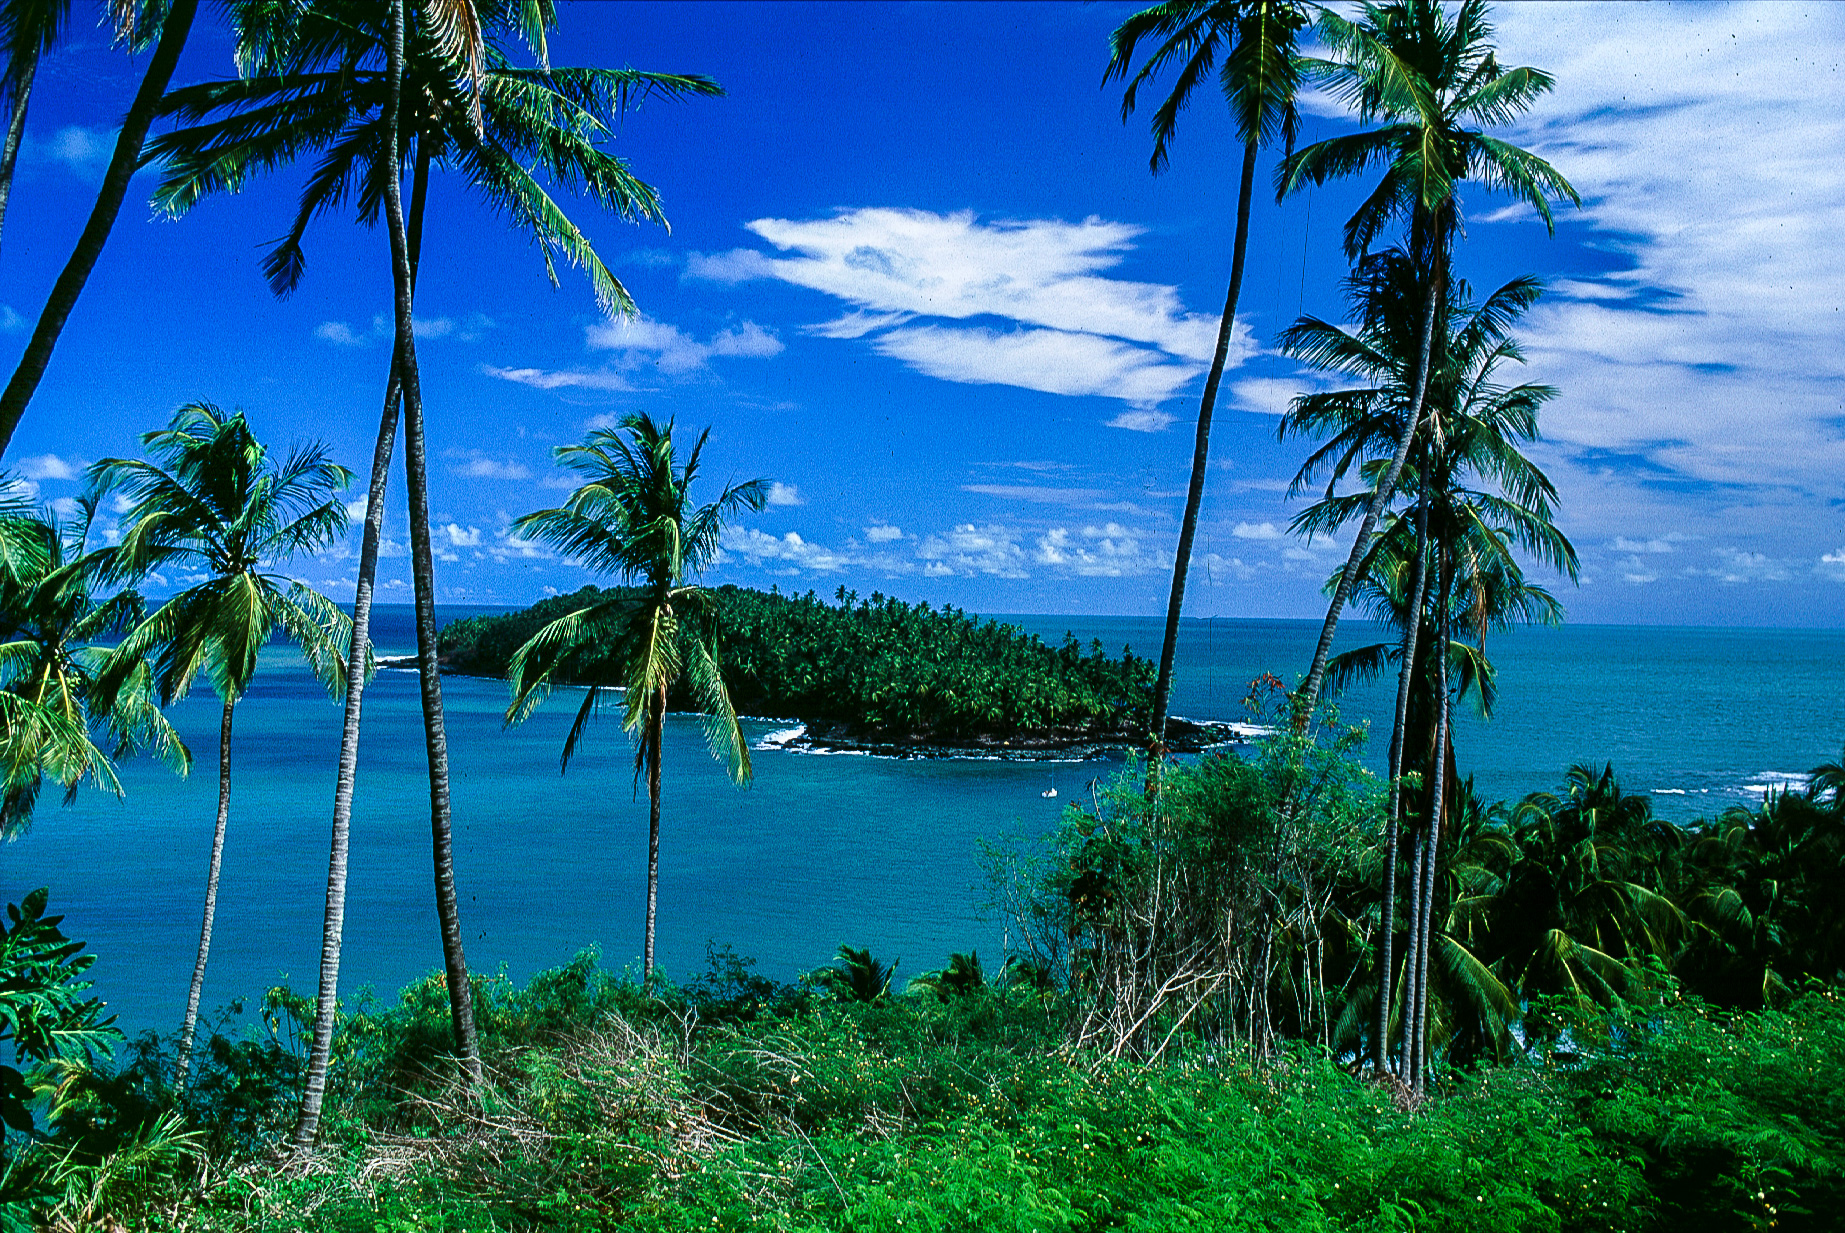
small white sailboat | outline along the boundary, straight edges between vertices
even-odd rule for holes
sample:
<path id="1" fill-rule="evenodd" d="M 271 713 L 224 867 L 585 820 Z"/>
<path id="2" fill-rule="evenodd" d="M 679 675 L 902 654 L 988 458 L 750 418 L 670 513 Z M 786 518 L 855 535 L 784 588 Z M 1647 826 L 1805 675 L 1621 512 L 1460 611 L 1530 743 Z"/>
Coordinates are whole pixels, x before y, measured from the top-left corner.
<path id="1" fill-rule="evenodd" d="M 1055 784 L 1054 772 L 1050 786 L 1044 791 L 1040 793 L 1041 798 L 1048 799 L 1053 799 L 1058 797 L 1058 791 Z"/>

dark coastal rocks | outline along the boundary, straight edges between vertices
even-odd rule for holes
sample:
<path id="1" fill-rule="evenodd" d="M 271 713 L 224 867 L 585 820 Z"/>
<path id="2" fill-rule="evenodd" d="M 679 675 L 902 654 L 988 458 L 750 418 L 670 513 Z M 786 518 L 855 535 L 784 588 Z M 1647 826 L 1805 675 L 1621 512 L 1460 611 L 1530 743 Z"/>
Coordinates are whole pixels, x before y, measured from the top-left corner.
<path id="1" fill-rule="evenodd" d="M 1058 760 L 1086 759 L 1125 749 L 1144 750 L 1145 734 L 1123 730 L 1069 729 L 1050 728 L 1005 734 L 979 733 L 953 737 L 931 732 L 881 730 L 848 722 L 815 722 L 770 742 L 772 748 L 814 752 L 853 753 L 905 758 L 950 757 L 987 757 L 1025 760 L 1054 758 Z M 1168 720 L 1167 745 L 1172 752 L 1194 753 L 1225 745 L 1247 743 L 1252 731 L 1245 725 L 1193 721 L 1175 717 Z"/>

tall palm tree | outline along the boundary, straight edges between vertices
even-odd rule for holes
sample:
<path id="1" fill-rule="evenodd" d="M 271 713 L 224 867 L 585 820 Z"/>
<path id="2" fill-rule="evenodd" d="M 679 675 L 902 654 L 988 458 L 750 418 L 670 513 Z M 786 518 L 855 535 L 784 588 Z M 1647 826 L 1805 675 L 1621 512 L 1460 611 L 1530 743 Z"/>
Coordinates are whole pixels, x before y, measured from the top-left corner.
<path id="1" fill-rule="evenodd" d="M 1580 200 L 1565 178 L 1542 159 L 1468 125 L 1502 125 L 1512 121 L 1552 87 L 1553 78 L 1536 68 L 1505 68 L 1497 62 L 1485 0 L 1466 0 L 1451 13 L 1439 0 L 1401 0 L 1387 4 L 1365 3 L 1356 22 L 1323 10 L 1317 30 L 1334 57 L 1305 62 L 1306 75 L 1355 108 L 1362 122 L 1384 122 L 1372 130 L 1328 139 L 1291 154 L 1278 171 L 1278 196 L 1381 166 L 1384 176 L 1344 227 L 1347 257 L 1358 260 L 1392 221 L 1406 224 L 1405 248 L 1426 274 L 1411 401 L 1388 465 L 1379 469 L 1356 538 L 1333 596 L 1295 712 L 1302 723 L 1316 706 L 1339 617 L 1358 579 L 1374 526 L 1391 498 L 1421 422 L 1439 299 L 1446 293 L 1452 238 L 1462 217 L 1455 190 L 1469 179 L 1531 205 L 1553 230 L 1552 199 Z"/>
<path id="2" fill-rule="evenodd" d="M 145 615 L 139 595 L 129 589 L 104 599 L 96 596 L 96 558 L 85 551 L 95 503 L 84 501 L 75 524 L 64 525 L 54 516 L 39 518 L 20 501 L 0 505 L 0 540 L 13 546 L 0 563 L 0 687 L 6 708 L 0 759 L 5 769 L 0 800 L 0 837 L 14 837 L 29 827 L 35 803 L 47 778 L 65 789 L 68 800 L 86 776 L 119 796 L 122 792 L 110 762 L 138 749 L 154 753 L 183 776 L 190 767 L 190 753 L 157 706 L 148 666 L 138 664 L 103 709 L 97 687 L 110 653 L 95 642 L 127 630 Z"/>
<path id="3" fill-rule="evenodd" d="M 1163 747 L 1179 625 L 1206 474 L 1215 401 L 1225 367 L 1244 275 L 1256 163 L 1261 145 L 1281 138 L 1292 148 L 1297 128 L 1295 97 L 1299 85 L 1295 49 L 1298 32 L 1307 23 L 1301 5 L 1290 0 L 1168 0 L 1128 17 L 1111 35 L 1111 59 L 1103 81 L 1129 77 L 1122 104 L 1123 121 L 1135 111 L 1139 90 L 1172 65 L 1178 65 L 1177 81 L 1153 118 L 1154 149 L 1149 162 L 1154 175 L 1164 169 L 1179 114 L 1222 55 L 1219 84 L 1232 113 L 1243 150 L 1229 286 L 1197 420 L 1192 464 L 1174 568 L 1149 732 L 1149 784 L 1153 785 Z M 1136 72 L 1132 67 L 1141 42 L 1163 40 Z"/>
<path id="4" fill-rule="evenodd" d="M 593 431 L 581 444 L 557 448 L 557 458 L 587 481 L 560 506 L 517 519 L 513 528 L 633 587 L 605 594 L 598 602 L 550 622 L 517 650 L 507 670 L 513 693 L 507 722 L 520 722 L 538 706 L 555 682 L 581 682 L 589 686 L 562 750 L 561 765 L 567 767 L 603 689 L 624 689 L 624 728 L 638 738 L 635 776 L 646 773 L 650 801 L 648 871 L 643 966 L 649 979 L 654 965 L 661 791 L 661 744 L 669 690 L 683 682 L 704 715 L 709 747 L 740 787 L 751 778 L 751 758 L 718 663 L 718 618 L 715 597 L 694 581 L 713 558 L 727 517 L 743 509 L 760 510 L 766 505 L 769 483 L 760 479 L 729 486 L 713 502 L 695 507 L 689 495 L 710 430 L 702 431 L 682 465 L 676 455 L 672 420 L 661 426 L 644 413 L 625 416 L 618 429 Z"/>
<path id="5" fill-rule="evenodd" d="M 433 556 L 428 523 L 426 446 L 413 329 L 413 296 L 431 168 L 454 167 L 493 205 L 533 237 L 555 282 L 554 249 L 586 269 L 601 306 L 619 314 L 633 311 L 632 300 L 579 229 L 540 186 L 540 176 L 586 194 L 622 218 L 663 222 L 656 193 L 600 144 L 613 136 L 620 113 L 645 97 L 719 93 L 709 79 L 621 70 L 552 68 L 543 37 L 555 14 L 547 0 L 433 0 L 414 9 L 378 0 L 330 0 L 308 8 L 257 7 L 238 31 L 245 76 L 173 92 L 164 108 L 188 126 L 162 137 L 153 152 L 167 164 L 155 201 L 177 215 L 211 192 L 237 190 L 257 174 L 317 153 L 322 157 L 302 192 L 294 222 L 264 261 L 273 291 L 286 296 L 306 272 L 304 234 L 314 218 L 354 196 L 360 221 L 375 223 L 382 208 L 392 240 L 396 325 L 392 363 L 375 451 L 354 612 L 361 645 L 368 636 L 384 495 L 401 404 L 405 433 L 421 686 L 430 772 L 433 863 L 457 1052 L 471 1076 L 480 1071 L 453 878 L 447 754 L 435 642 Z M 345 857 L 362 706 L 360 682 L 351 682 L 336 792 L 317 1022 L 297 1143 L 312 1143 L 330 1048 L 343 922 Z M 498 39 L 509 29 L 525 39 L 540 61 L 534 70 L 514 67 Z M 406 213 L 399 180 L 404 164 L 412 164 L 412 195 Z"/>
<path id="6" fill-rule="evenodd" d="M 130 631 L 111 657 L 102 694 L 146 664 L 164 703 L 184 697 L 201 672 L 221 699 L 218 810 L 209 860 L 200 941 L 181 1033 L 179 1065 L 182 1083 L 187 1073 L 210 946 L 231 791 L 231 747 L 235 706 L 256 672 L 259 652 L 278 629 L 299 647 L 311 670 L 335 696 L 345 689 L 352 622 L 336 605 L 304 584 L 269 571 L 298 555 L 326 548 L 344 537 L 347 515 L 336 494 L 350 483 L 351 473 L 331 461 L 320 443 L 298 448 L 279 461 L 257 440 L 241 412 L 228 415 L 207 402 L 180 407 L 167 428 L 143 434 L 141 443 L 155 461 L 109 458 L 92 465 L 91 476 L 99 491 L 116 491 L 129 502 L 121 543 L 109 553 L 108 573 L 130 579 L 164 567 L 204 575 L 205 580 L 177 594 Z"/>
<path id="7" fill-rule="evenodd" d="M 59 337 L 99 258 L 125 199 L 132 175 L 142 166 L 144 145 L 161 99 L 168 86 L 196 15 L 199 0 L 171 0 L 158 20 L 141 27 L 147 33 L 159 31 L 142 82 L 124 118 L 94 206 L 69 259 L 55 282 L 26 348 L 0 398 L 0 456 L 8 447 L 26 408 L 46 372 Z M 27 19 L 23 5 L 19 21 L 3 31 L 15 56 L 29 53 L 33 62 L 58 23 Z M 29 87 L 30 77 L 24 60 L 8 66 L 15 109 L 8 140 L 13 140 L 12 123 L 24 124 L 24 100 L 19 90 L 21 77 Z M 116 11 L 134 12 L 133 3 L 123 3 Z"/>
<path id="8" fill-rule="evenodd" d="M 1427 355 L 1417 322 L 1422 272 L 1409 255 L 1395 249 L 1365 257 L 1347 284 L 1360 322 L 1356 330 L 1305 317 L 1282 335 L 1283 352 L 1362 381 L 1363 385 L 1299 397 L 1281 425 L 1280 433 L 1327 436 L 1294 477 L 1292 494 L 1326 477 L 1325 497 L 1294 520 L 1296 531 L 1329 532 L 1358 516 L 1369 494 L 1337 494 L 1339 481 L 1355 469 L 1375 477 L 1417 398 L 1411 385 L 1419 365 L 1434 360 L 1423 382 L 1423 432 L 1417 435 L 1413 518 L 1406 510 L 1368 543 L 1359 591 L 1382 618 L 1401 629 L 1397 701 L 1391 740 L 1385 848 L 1396 853 L 1414 686 L 1441 704 L 1429 707 L 1431 748 L 1447 751 L 1447 666 L 1458 652 L 1463 688 L 1476 684 L 1487 699 L 1492 684 L 1483 644 L 1489 626 L 1511 620 L 1555 620 L 1558 609 L 1549 595 L 1525 583 L 1515 547 L 1574 577 L 1575 551 L 1551 522 L 1556 490 L 1518 449 L 1536 437 L 1538 410 L 1556 392 L 1546 385 L 1500 385 L 1500 370 L 1524 357 L 1508 331 L 1540 294 L 1535 279 L 1513 280 L 1473 307 L 1464 281 L 1443 299 Z M 1407 1006 L 1414 1026 L 1426 1014 L 1427 945 L 1441 811 L 1434 811 L 1417 837 Z M 1393 650 L 1380 643 L 1334 659 L 1330 680 L 1379 671 Z M 1380 970 L 1390 971 L 1394 929 L 1396 860 L 1386 859 Z M 1451 789 L 1451 754 L 1445 753 L 1426 768 L 1430 799 L 1447 802 Z M 1477 659 L 1445 630 L 1457 610 L 1476 628 Z M 1380 1002 L 1372 1062 L 1381 1070 L 1388 1008 Z M 1416 650 L 1425 627 L 1443 654 L 1423 657 Z M 1486 479 L 1497 491 L 1469 487 L 1471 476 Z M 1425 611 L 1431 571 L 1436 579 L 1433 605 Z M 1417 665 L 1425 665 L 1433 680 L 1416 677 Z"/>

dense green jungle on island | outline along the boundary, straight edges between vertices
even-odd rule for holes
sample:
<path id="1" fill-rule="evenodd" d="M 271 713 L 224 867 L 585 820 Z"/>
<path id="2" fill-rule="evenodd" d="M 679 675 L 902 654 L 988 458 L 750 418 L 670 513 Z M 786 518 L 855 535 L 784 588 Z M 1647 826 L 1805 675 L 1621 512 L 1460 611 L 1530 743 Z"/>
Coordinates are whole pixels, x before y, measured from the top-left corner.
<path id="1" fill-rule="evenodd" d="M 791 596 L 727 585 L 712 591 L 721 632 L 720 665 L 730 697 L 741 714 L 799 720 L 834 739 L 869 744 L 1022 746 L 1145 739 L 1156 666 L 1127 652 L 1112 659 L 1098 642 L 1085 649 L 1069 636 L 1055 648 L 1008 625 L 876 594 L 862 598 L 839 587 L 836 607 L 809 593 Z M 549 621 L 602 602 L 640 599 L 634 590 L 588 588 L 545 599 L 521 613 L 472 617 L 445 625 L 439 639 L 444 665 L 460 672 L 505 678 L 516 651 Z M 626 685 L 617 649 L 618 622 L 592 634 L 580 660 L 553 674 L 559 684 Z M 669 707 L 698 709 L 691 688 L 682 682 L 669 691 Z"/>
<path id="2" fill-rule="evenodd" d="M 1490 714 L 1500 687 L 1488 634 L 1564 617 L 1554 586 L 1584 575 L 1535 444 L 1553 386 L 1525 379 L 1518 332 L 1547 289 L 1535 275 L 1471 285 L 1463 197 L 1545 224 L 1583 199 L 1561 169 L 1496 135 L 1545 102 L 1550 74 L 1501 62 L 1483 0 L 1403 0 L 1328 8 L 1300 0 L 1167 0 L 1123 19 L 1092 65 L 1165 167 L 1187 105 L 1228 105 L 1240 190 L 1199 206 L 1237 239 L 1214 351 L 1187 371 L 1204 380 L 1159 660 L 1036 638 L 943 604 L 702 585 L 782 486 L 765 477 L 716 488 L 701 471 L 710 434 L 660 413 L 622 372 L 509 375 L 631 399 L 555 450 L 557 506 L 503 518 L 503 551 L 537 547 L 607 583 L 436 631 L 436 561 L 481 530 L 432 520 L 428 479 L 443 427 L 426 433 L 415 296 L 430 178 L 464 189 L 537 248 L 543 274 L 580 270 L 601 321 L 641 321 L 641 307 L 571 216 L 663 225 L 663 196 L 609 146 L 643 101 L 716 100 L 724 88 L 706 75 L 552 64 L 550 0 L 0 1 L 1 223 L 39 62 L 100 14 L 138 77 L 82 233 L 35 321 L 4 309 L 25 350 L 0 397 L 0 454 L 11 444 L 138 173 L 167 220 L 274 174 L 305 181 L 294 219 L 260 261 L 278 297 L 305 277 L 307 228 L 344 214 L 386 233 L 394 307 L 368 340 L 391 345 L 375 455 L 362 476 L 317 442 L 272 450 L 244 415 L 201 399 L 71 474 L 84 495 L 48 502 L 16 459 L 0 481 L 0 837 L 56 828 L 58 794 L 126 794 L 117 763 L 136 755 L 208 777 L 164 711 L 196 689 L 218 707 L 217 814 L 184 1019 L 130 1033 L 93 992 L 99 964 L 56 887 L 8 887 L 0 943 L 0 1233 L 155 1230 L 990 1231 L 1816 1231 L 1845 1228 L 1845 759 L 1688 826 L 1662 820 L 1608 762 L 1557 768 L 1553 790 L 1486 802 L 1455 755 L 1455 708 Z M 703 973 L 654 963 L 667 711 L 699 712 L 710 752 L 737 786 L 753 775 L 741 715 L 798 717 L 816 739 L 868 745 L 1125 744 L 1135 753 L 1039 836 L 992 837 L 981 854 L 1006 953 L 951 952 L 913 976 L 844 937 L 830 966 L 776 980 L 757 972 L 746 937 L 710 947 Z M 1300 230 L 1342 262 L 1340 320 L 1301 315 L 1267 342 L 1316 376 L 1276 420 L 1278 437 L 1312 445 L 1285 495 L 1305 502 L 1273 539 L 1340 536 L 1316 655 L 1250 683 L 1253 746 L 1190 751 L 1168 705 L 1206 478 L 1218 388 L 1232 359 L 1255 194 L 1285 202 L 1335 182 L 1366 194 L 1336 237 Z M 560 756 L 565 769 L 603 699 L 632 742 L 649 812 L 643 953 L 605 962 L 594 948 L 521 984 L 469 968 L 461 939 L 442 665 L 507 680 L 505 725 L 520 725 L 561 686 L 584 686 Z M 342 712 L 318 971 L 217 1009 L 203 998 L 233 786 L 234 718 L 272 641 L 289 645 Z M 418 687 L 436 922 L 429 976 L 386 998 L 340 986 L 348 873 L 379 556 L 407 555 L 416 598 Z M 195 19 L 235 50 L 237 78 L 174 84 Z M 1388 733 L 1341 723 L 1339 691 L 1364 678 L 1397 683 Z M 289 563 L 324 552 L 351 571 L 350 607 L 292 575 Z M 384 500 L 401 428 L 407 518 L 387 534 Z M 1387 640 L 1333 654 L 1340 616 L 1364 614 Z M 1348 114 L 1304 132 L 1301 99 Z M 348 324 L 317 328 L 327 345 L 365 346 Z M 1386 774 L 1364 768 L 1364 741 L 1388 742 Z M 811 332 L 872 330 L 862 311 Z M 1136 394 L 1122 415 L 1173 419 Z M 1587 159 L 1592 132 L 1553 147 Z"/>

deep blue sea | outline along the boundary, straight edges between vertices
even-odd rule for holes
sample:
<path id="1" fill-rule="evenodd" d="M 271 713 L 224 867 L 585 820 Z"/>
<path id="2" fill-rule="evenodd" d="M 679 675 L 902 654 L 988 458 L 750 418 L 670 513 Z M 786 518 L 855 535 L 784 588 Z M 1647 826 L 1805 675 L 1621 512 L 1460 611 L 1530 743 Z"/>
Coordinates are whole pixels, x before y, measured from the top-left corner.
<path id="1" fill-rule="evenodd" d="M 659 918 L 659 962 L 676 978 L 701 972 L 708 940 L 729 945 L 780 979 L 827 962 L 841 942 L 901 961 L 900 976 L 939 966 L 952 950 L 1000 951 L 1001 926 L 983 912 L 982 840 L 1041 833 L 1089 780 L 1114 773 L 1119 760 L 1061 763 L 895 759 L 758 750 L 753 787 L 737 791 L 705 752 L 696 718 L 668 718 Z M 1456 728 L 1459 760 L 1488 800 L 1555 786 L 1571 762 L 1613 760 L 1627 789 L 1652 793 L 1658 813 L 1684 821 L 1752 800 L 1840 753 L 1845 737 L 1845 631 L 1572 626 L 1505 633 L 1488 648 L 1500 671 L 1501 702 L 1490 723 L 1465 715 Z M 612 712 L 564 777 L 556 764 L 572 701 L 558 696 L 522 728 L 502 730 L 503 683 L 445 677 L 463 922 L 471 966 L 521 979 L 594 943 L 617 969 L 638 956 L 642 937 L 647 801 L 634 791 L 631 752 Z M 69 934 L 91 943 L 98 989 L 129 1029 L 177 1027 L 190 974 L 215 807 L 217 702 L 204 688 L 170 712 L 199 759 L 189 781 L 142 760 L 123 765 L 124 801 L 86 788 L 69 808 L 48 791 L 29 835 L 0 849 L 0 896 L 47 884 Z M 232 809 L 205 1004 L 218 1007 L 284 980 L 311 995 L 316 976 L 340 711 L 287 648 L 275 647 L 236 714 Z M 355 818 L 341 990 L 370 986 L 384 996 L 441 965 L 431 882 L 426 780 L 415 673 L 385 670 L 368 690 Z M 1267 671 L 1291 683 L 1307 666 L 1317 622 L 1186 621 L 1173 711 L 1197 718 L 1240 719 L 1248 682 Z M 1153 618 L 1005 617 L 1052 640 L 1066 631 L 1156 655 L 1160 624 Z M 386 655 L 415 649 L 409 608 L 380 607 L 373 636 Z M 1355 690 L 1341 702 L 1347 719 L 1380 722 L 1391 698 L 1382 686 Z M 1341 646 L 1370 641 L 1370 628 L 1354 621 L 1341 628 Z M 752 720 L 756 740 L 790 725 Z M 1370 749 L 1381 765 L 1387 718 Z"/>

